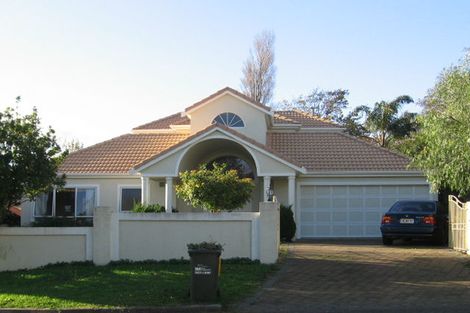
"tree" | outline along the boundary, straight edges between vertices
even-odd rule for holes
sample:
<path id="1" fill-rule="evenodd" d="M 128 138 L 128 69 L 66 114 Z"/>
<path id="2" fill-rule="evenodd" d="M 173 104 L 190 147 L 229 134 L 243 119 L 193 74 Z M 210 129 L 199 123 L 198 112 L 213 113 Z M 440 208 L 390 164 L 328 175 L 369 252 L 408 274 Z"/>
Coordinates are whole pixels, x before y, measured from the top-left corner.
<path id="1" fill-rule="evenodd" d="M 66 150 L 70 153 L 75 152 L 81 149 L 83 149 L 84 146 L 83 143 L 76 139 L 73 139 L 69 141 L 64 141 L 63 146 L 62 144 L 64 150 Z"/>
<path id="2" fill-rule="evenodd" d="M 385 101 L 375 102 L 373 109 L 366 106 L 360 106 L 353 110 L 343 121 L 343 123 L 351 134 L 361 136 L 365 136 L 369 137 L 381 147 L 389 147 L 395 141 L 408 137 L 413 132 L 417 131 L 416 113 L 405 112 L 399 116 L 400 109 L 403 105 L 408 103 L 412 103 L 413 99 L 409 96 L 403 95 L 389 102 Z"/>
<path id="3" fill-rule="evenodd" d="M 271 101 L 275 84 L 275 80 L 276 68 L 274 64 L 274 46 L 275 36 L 273 32 L 265 31 L 255 37 L 253 50 L 250 50 L 249 56 L 245 62 L 242 70 L 243 76 L 241 80 L 242 88 L 243 93 L 257 102 L 267 105 Z"/>
<path id="4" fill-rule="evenodd" d="M 187 203 L 191 205 L 211 212 L 230 211 L 240 208 L 248 202 L 251 196 L 254 186 L 251 178 L 240 178 L 236 169 L 228 170 L 226 164 L 222 164 L 214 163 L 211 170 L 206 164 L 201 165 L 198 169 L 181 172 L 179 176 L 181 181 L 176 187 L 176 194 Z"/>
<path id="5" fill-rule="evenodd" d="M 323 90 L 316 88 L 312 92 L 306 96 L 301 95 L 297 98 L 290 101 L 285 100 L 280 104 L 279 108 L 284 109 L 297 109 L 317 116 L 337 122 L 341 122 L 343 118 L 343 111 L 348 105 L 347 95 L 349 95 L 349 91 L 344 89 L 328 90 Z"/>
<path id="6" fill-rule="evenodd" d="M 41 130 L 39 117 L 36 109 L 30 114 L 22 116 L 13 108 L 9 107 L 0 113 L 0 221 L 5 215 L 9 207 L 20 204 L 23 198 L 32 200 L 40 194 L 48 191 L 55 186 L 63 186 L 65 177 L 57 175 L 58 166 L 66 155 L 57 143 L 54 131 L 51 127 L 45 133 Z M 17 102 L 21 101 L 18 96 Z"/>
<path id="7" fill-rule="evenodd" d="M 423 115 L 419 118 L 420 130 L 417 134 L 417 140 L 421 143 L 421 147 L 412 159 L 412 164 L 424 171 L 434 190 L 445 189 L 450 189 L 462 196 L 468 196 L 470 192 L 470 76 L 470 50 L 465 57 L 456 65 L 444 70 L 439 77 L 437 82 L 424 99 L 422 103 L 425 109 Z"/>

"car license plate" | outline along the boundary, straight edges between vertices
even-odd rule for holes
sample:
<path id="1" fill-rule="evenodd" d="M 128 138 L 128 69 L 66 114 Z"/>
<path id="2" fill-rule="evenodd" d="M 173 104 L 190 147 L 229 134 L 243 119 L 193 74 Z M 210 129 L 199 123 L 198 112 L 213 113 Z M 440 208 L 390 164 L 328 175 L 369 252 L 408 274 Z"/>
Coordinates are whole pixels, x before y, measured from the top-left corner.
<path id="1" fill-rule="evenodd" d="M 400 221 L 401 224 L 414 224 L 414 219 L 406 218 L 401 218 Z"/>

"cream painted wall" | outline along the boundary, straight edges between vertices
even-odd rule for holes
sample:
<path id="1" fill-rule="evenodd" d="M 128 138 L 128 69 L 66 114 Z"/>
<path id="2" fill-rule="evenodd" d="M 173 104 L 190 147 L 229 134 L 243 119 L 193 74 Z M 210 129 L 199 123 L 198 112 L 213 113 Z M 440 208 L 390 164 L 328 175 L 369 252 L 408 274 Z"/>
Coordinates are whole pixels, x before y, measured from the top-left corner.
<path id="1" fill-rule="evenodd" d="M 280 204 L 287 205 L 288 203 L 288 182 L 287 178 L 281 177 L 283 178 L 277 178 L 277 177 L 272 179 L 274 188 L 273 187 L 274 193 L 275 197 L 276 196 L 277 200 Z"/>
<path id="2" fill-rule="evenodd" d="M 67 180 L 67 186 L 92 185 L 99 185 L 99 201 L 98 206 L 114 208 L 118 210 L 119 198 L 120 197 L 119 190 L 119 185 L 126 186 L 141 185 L 141 181 L 140 177 L 132 178 L 78 178 L 68 177 Z"/>
<path id="3" fill-rule="evenodd" d="M 206 241 L 216 241 L 224 246 L 223 258 L 246 257 L 251 257 L 251 222 L 247 221 L 220 221 L 216 222 L 206 221 L 121 221 L 119 227 L 119 250 L 121 259 L 140 260 L 157 259 L 155 260 L 176 259 L 183 258 L 188 259 L 187 249 L 186 244 Z"/>
<path id="4" fill-rule="evenodd" d="M 253 107 L 245 102 L 230 94 L 226 94 L 202 106 L 190 114 L 191 118 L 191 134 L 195 133 L 211 125 L 214 118 L 221 113 L 228 112 L 234 113 L 241 117 L 246 127 L 239 128 L 235 128 L 235 130 L 261 143 L 266 144 L 266 138 L 267 124 L 265 118 L 266 114 Z"/>
<path id="5" fill-rule="evenodd" d="M 22 227 L 20 228 L 0 228 L 0 271 L 26 269 L 42 266 L 53 263 L 91 260 L 91 249 L 90 245 L 91 236 L 91 228 L 59 228 L 51 229 L 35 227 L 31 228 Z M 87 241 L 87 236 L 90 236 L 90 240 Z M 87 258 L 87 249 L 89 250 Z"/>

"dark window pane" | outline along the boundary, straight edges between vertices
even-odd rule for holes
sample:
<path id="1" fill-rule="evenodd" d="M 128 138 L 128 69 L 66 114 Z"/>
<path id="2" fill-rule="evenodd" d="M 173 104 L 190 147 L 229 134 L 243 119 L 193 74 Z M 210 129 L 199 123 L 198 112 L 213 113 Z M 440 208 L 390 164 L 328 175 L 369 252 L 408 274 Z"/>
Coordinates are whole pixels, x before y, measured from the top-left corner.
<path id="1" fill-rule="evenodd" d="M 131 211 L 134 205 L 134 203 L 140 203 L 141 201 L 141 189 L 139 188 L 123 188 L 121 192 L 121 210 L 124 211 Z"/>
<path id="2" fill-rule="evenodd" d="M 52 207 L 53 197 L 53 193 L 52 191 L 50 192 L 42 195 L 37 198 L 35 202 L 35 216 L 52 216 Z"/>
<path id="3" fill-rule="evenodd" d="M 237 157 L 231 156 L 222 156 L 224 157 L 219 157 L 215 159 L 208 163 L 208 168 L 212 170 L 214 162 L 215 163 L 220 164 L 226 164 L 229 170 L 233 169 L 237 170 L 238 176 L 241 178 L 249 178 L 254 179 L 254 172 L 250 165 L 244 160 Z"/>
<path id="4" fill-rule="evenodd" d="M 75 216 L 75 188 L 66 188 L 57 192 L 56 197 L 56 216 Z"/>

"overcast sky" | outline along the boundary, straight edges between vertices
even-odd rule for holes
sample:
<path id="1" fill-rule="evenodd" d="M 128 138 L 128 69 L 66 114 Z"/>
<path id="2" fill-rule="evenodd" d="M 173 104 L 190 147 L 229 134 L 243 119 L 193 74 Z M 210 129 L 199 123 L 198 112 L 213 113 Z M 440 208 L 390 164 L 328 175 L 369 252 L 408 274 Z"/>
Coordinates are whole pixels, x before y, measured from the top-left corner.
<path id="1" fill-rule="evenodd" d="M 380 100 L 390 100 L 401 94 L 408 94 L 416 100 L 423 97 L 442 69 L 456 62 L 463 54 L 464 47 L 470 47 L 470 1 L 423 1 L 419 0 L 389 1 L 252 1 L 116 1 L 84 0 L 40 1 L 0 0 L 0 109 L 13 104 L 16 96 L 22 96 L 21 111 L 26 113 L 36 106 L 45 125 L 53 125 L 61 139 L 77 139 L 88 145 L 129 132 L 132 127 L 179 111 L 225 86 L 240 89 L 241 68 L 255 35 L 265 29 L 275 31 L 277 77 L 274 101 L 278 101 L 307 93 L 314 87 L 327 89 L 340 88 L 350 89 L 350 106 L 374 103 Z M 414 105 L 409 110 L 418 110 Z"/>

